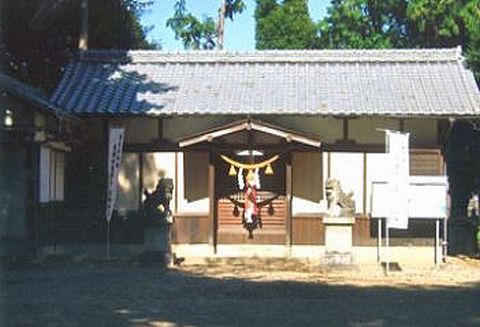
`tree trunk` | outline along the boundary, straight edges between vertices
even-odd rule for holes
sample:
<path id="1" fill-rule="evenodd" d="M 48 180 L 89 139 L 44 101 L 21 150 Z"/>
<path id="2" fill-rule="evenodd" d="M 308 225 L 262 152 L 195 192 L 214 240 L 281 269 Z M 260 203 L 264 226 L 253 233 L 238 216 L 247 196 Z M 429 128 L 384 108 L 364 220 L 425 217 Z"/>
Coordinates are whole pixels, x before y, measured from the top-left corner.
<path id="1" fill-rule="evenodd" d="M 226 4 L 225 0 L 221 0 L 221 3 L 217 25 L 217 49 L 219 50 L 223 50 L 224 46 L 224 28 L 225 20 Z"/>
<path id="2" fill-rule="evenodd" d="M 78 46 L 79 50 L 87 50 L 88 48 L 88 0 L 82 0 L 81 3 L 81 26 L 79 40 Z"/>

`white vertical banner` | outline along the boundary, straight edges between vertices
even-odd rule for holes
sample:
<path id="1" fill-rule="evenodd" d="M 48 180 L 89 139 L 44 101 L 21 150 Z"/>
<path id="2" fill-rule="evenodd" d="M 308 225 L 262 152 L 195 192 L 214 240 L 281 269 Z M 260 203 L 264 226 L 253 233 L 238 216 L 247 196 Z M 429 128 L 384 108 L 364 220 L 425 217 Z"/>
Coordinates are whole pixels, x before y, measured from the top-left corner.
<path id="1" fill-rule="evenodd" d="M 387 224 L 388 228 L 404 229 L 408 229 L 409 205 L 409 133 L 402 133 L 386 130 L 386 143 L 388 156 L 389 166 L 388 188 L 390 192 L 389 210 L 389 214 L 387 218 Z"/>
<path id="2" fill-rule="evenodd" d="M 123 145 L 124 137 L 124 128 L 115 127 L 109 129 L 109 141 L 108 164 L 108 184 L 106 206 L 106 219 L 109 223 L 114 209 L 117 193 L 118 174 L 121 162 Z"/>

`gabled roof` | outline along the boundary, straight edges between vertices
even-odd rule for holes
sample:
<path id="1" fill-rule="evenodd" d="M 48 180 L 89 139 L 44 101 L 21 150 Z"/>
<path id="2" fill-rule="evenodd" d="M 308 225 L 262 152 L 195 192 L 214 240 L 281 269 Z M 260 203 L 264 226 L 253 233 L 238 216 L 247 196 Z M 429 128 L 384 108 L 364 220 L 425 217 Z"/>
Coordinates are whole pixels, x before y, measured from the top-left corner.
<path id="1" fill-rule="evenodd" d="M 160 51 L 86 51 L 67 66 L 64 77 L 49 102 L 68 112 L 83 114 L 108 115 L 184 115 L 207 114 L 217 115 L 234 114 L 299 114 L 349 116 L 480 116 L 480 94 L 471 71 L 465 68 L 459 47 L 454 49 L 390 50 L 256 51 L 251 53 L 233 53 L 209 51 L 178 53 L 168 53 Z"/>
<path id="2" fill-rule="evenodd" d="M 321 146 L 321 142 L 308 136 L 300 134 L 300 133 L 276 126 L 258 120 L 244 119 L 203 132 L 199 134 L 190 136 L 180 140 L 179 147 L 186 147 L 205 142 L 210 142 L 220 137 L 240 132 L 241 131 L 256 131 L 271 135 L 283 139 L 288 142 L 293 141 L 305 145 L 318 148 Z"/>

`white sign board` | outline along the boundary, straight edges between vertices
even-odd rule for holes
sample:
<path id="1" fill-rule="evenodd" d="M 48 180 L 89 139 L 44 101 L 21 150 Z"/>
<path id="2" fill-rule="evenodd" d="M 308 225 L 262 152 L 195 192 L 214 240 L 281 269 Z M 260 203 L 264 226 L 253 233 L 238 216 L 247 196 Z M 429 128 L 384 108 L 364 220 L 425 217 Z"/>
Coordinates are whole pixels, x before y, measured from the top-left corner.
<path id="1" fill-rule="evenodd" d="M 446 219 L 448 214 L 447 207 L 447 196 L 448 186 L 446 176 L 412 176 L 409 178 L 408 197 L 408 215 L 410 218 L 437 219 Z M 385 218 L 391 213 L 392 200 L 388 194 L 388 184 L 385 182 L 372 182 L 371 216 L 375 218 Z"/>

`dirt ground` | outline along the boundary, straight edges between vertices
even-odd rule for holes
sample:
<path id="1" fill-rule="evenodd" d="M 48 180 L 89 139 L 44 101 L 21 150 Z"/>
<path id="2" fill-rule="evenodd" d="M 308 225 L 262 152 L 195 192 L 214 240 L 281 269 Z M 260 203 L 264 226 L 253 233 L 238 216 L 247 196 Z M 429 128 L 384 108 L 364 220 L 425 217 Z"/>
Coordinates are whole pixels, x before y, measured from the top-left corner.
<path id="1" fill-rule="evenodd" d="M 392 273 L 387 277 L 379 266 L 334 269 L 292 260 L 227 259 L 199 265 L 187 265 L 166 270 L 157 266 L 143 266 L 133 262 L 83 262 L 41 263 L 3 267 L 1 277 L 0 326 L 297 326 L 480 326 L 480 261 L 466 258 L 449 258 L 446 263 L 437 268 L 410 269 Z"/>

